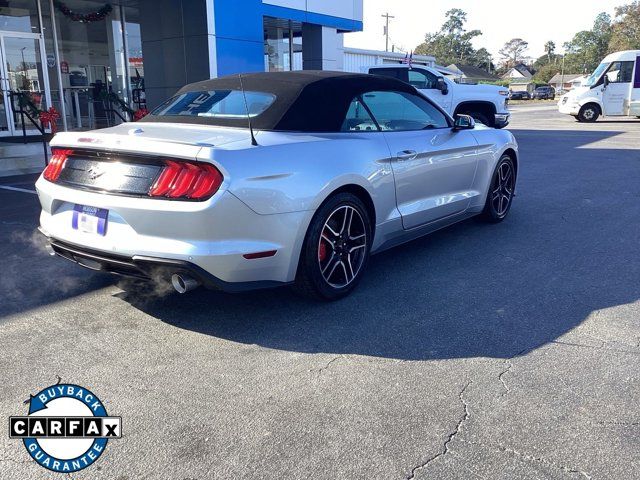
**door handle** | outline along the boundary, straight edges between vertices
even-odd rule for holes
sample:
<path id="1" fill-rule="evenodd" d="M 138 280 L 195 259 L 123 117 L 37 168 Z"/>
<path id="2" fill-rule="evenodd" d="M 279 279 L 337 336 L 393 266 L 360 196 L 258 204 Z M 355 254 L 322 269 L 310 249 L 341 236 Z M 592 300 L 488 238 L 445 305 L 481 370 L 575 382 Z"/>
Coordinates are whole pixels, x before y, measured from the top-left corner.
<path id="1" fill-rule="evenodd" d="M 416 158 L 418 154 L 415 150 L 404 150 L 402 151 L 397 153 L 397 160 L 400 161 L 405 161 L 412 160 Z"/>

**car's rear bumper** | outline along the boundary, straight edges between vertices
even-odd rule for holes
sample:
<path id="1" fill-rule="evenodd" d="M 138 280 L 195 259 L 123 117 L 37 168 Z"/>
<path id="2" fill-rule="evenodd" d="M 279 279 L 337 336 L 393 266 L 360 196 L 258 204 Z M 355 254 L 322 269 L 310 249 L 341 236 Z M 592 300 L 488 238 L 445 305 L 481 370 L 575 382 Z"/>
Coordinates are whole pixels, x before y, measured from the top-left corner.
<path id="1" fill-rule="evenodd" d="M 78 190 L 54 184 L 40 178 L 36 185 L 42 206 L 40 221 L 41 232 L 58 246 L 59 254 L 74 249 L 79 251 L 65 257 L 82 264 L 78 259 L 98 256 L 98 269 L 145 278 L 149 276 L 147 266 L 151 263 L 161 266 L 164 272 L 176 267 L 193 271 L 205 285 L 214 285 L 225 290 L 246 289 L 246 284 L 253 284 L 252 288 L 288 283 L 295 279 L 299 254 L 306 230 L 313 212 L 305 211 L 265 215 L 258 214 L 229 192 L 221 191 L 205 202 L 187 202 L 134 198 Z M 73 228 L 74 204 L 103 208 L 109 210 L 105 235 L 85 233 Z M 275 250 L 275 255 L 262 258 L 246 258 L 245 255 Z M 237 289 L 230 284 L 240 284 Z"/>
<path id="2" fill-rule="evenodd" d="M 256 289 L 278 287 L 286 284 L 289 282 L 263 280 L 259 281 L 229 282 L 222 280 L 196 264 L 182 260 L 135 255 L 131 257 L 93 250 L 79 245 L 74 245 L 47 237 L 52 252 L 61 257 L 74 262 L 88 269 L 149 281 L 169 283 L 172 275 L 179 274 L 193 278 L 201 285 L 207 288 L 229 292 L 237 292 Z"/>

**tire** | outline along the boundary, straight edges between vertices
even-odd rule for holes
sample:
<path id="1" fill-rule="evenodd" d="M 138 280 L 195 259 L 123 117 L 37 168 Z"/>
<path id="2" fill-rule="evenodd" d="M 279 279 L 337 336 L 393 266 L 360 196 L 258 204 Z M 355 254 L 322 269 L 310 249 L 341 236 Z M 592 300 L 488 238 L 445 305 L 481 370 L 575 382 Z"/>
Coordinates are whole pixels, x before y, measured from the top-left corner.
<path id="1" fill-rule="evenodd" d="M 333 301 L 345 297 L 354 290 L 362 277 L 368 263 L 372 239 L 371 219 L 365 205 L 357 196 L 345 192 L 332 196 L 318 209 L 309 226 L 301 252 L 296 278 L 293 289 L 296 293 L 309 298 L 327 301 Z"/>
<path id="2" fill-rule="evenodd" d="M 489 127 L 494 127 L 494 123 L 489 121 L 489 119 L 484 114 L 480 113 L 470 113 L 472 112 L 466 114 L 469 115 L 473 117 L 475 121 L 483 124 Z"/>
<path id="3" fill-rule="evenodd" d="M 515 192 L 516 178 L 516 171 L 514 162 L 510 156 L 505 154 L 501 158 L 493 174 L 489 189 L 488 190 L 487 199 L 481 217 L 486 221 L 493 223 L 498 223 L 504 220 L 508 214 L 512 205 Z"/>
<path id="4" fill-rule="evenodd" d="M 595 104 L 591 103 L 583 106 L 581 108 L 578 115 L 578 121 L 585 123 L 592 123 L 596 121 L 600 115 L 599 107 Z"/>

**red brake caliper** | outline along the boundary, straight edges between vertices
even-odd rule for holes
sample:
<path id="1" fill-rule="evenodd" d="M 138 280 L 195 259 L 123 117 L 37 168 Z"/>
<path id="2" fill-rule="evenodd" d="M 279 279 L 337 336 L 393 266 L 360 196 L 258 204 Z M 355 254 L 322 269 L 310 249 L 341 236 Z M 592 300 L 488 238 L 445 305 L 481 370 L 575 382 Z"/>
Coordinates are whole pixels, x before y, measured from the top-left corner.
<path id="1" fill-rule="evenodd" d="M 324 240 L 323 239 L 320 243 L 319 247 L 318 256 L 320 262 L 322 262 L 325 260 L 327 251 L 326 250 L 326 245 Z"/>

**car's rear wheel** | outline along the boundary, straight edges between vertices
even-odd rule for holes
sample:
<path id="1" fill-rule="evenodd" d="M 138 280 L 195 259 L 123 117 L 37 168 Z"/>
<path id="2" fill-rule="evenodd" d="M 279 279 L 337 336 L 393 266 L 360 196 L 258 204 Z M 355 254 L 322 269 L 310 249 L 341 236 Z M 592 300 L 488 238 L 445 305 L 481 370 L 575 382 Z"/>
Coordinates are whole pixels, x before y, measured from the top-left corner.
<path id="1" fill-rule="evenodd" d="M 486 220 L 494 223 L 498 223 L 505 219 L 510 210 L 515 193 L 516 175 L 515 164 L 510 156 L 505 154 L 501 158 L 494 172 L 482 216 Z"/>
<path id="2" fill-rule="evenodd" d="M 364 204 L 357 196 L 347 192 L 334 195 L 318 209 L 311 222 L 302 249 L 294 289 L 298 293 L 308 297 L 325 300 L 336 300 L 347 295 L 356 287 L 362 276 L 368 262 L 372 238 L 371 220 Z"/>
<path id="3" fill-rule="evenodd" d="M 586 123 L 591 123 L 596 121 L 600 115 L 600 112 L 598 106 L 594 104 L 587 104 L 582 106 L 579 112 L 578 117 L 578 121 Z"/>

